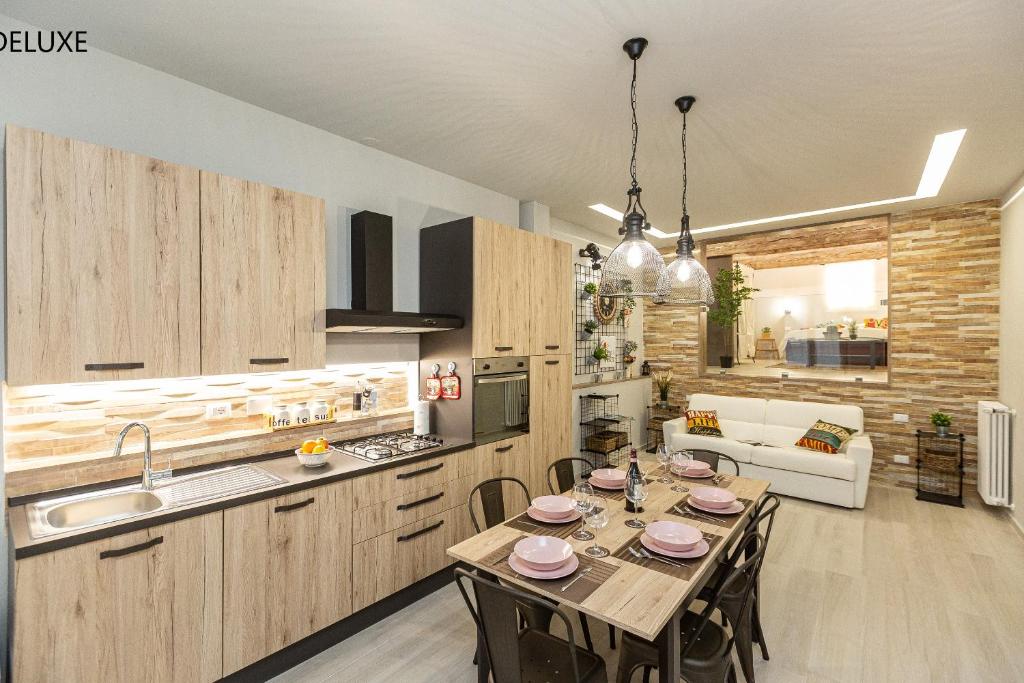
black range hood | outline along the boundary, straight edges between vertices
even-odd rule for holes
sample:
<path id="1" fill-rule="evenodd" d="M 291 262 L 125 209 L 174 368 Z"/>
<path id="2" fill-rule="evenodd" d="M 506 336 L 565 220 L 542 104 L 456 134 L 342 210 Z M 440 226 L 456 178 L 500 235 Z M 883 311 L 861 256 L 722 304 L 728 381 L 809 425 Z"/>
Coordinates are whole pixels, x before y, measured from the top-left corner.
<path id="1" fill-rule="evenodd" d="M 353 215 L 351 221 L 352 309 L 326 309 L 326 331 L 337 333 L 379 333 L 412 334 L 458 329 L 464 325 L 460 316 L 435 313 L 393 312 L 392 217 L 367 211 L 363 211 Z"/>

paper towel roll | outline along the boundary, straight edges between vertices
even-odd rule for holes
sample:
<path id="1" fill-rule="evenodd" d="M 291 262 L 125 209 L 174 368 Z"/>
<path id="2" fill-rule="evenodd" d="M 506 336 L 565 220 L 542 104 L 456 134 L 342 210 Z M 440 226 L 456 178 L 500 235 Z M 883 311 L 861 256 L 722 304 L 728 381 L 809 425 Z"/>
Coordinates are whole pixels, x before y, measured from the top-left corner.
<path id="1" fill-rule="evenodd" d="M 430 402 L 425 400 L 418 400 L 413 404 L 414 420 L 414 426 L 413 430 L 415 435 L 426 435 L 430 434 Z"/>

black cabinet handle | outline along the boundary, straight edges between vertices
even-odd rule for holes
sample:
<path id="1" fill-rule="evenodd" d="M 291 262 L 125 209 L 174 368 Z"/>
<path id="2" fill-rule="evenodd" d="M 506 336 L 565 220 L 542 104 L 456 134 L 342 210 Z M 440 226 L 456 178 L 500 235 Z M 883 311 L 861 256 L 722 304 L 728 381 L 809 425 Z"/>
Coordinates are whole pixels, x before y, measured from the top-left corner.
<path id="1" fill-rule="evenodd" d="M 114 363 L 88 363 L 83 366 L 86 371 L 104 371 L 127 370 L 144 369 L 144 362 L 116 362 Z"/>
<path id="2" fill-rule="evenodd" d="M 311 497 L 303 501 L 296 503 L 276 506 L 274 509 L 274 513 L 287 512 L 292 511 L 306 507 L 314 502 L 315 498 Z"/>
<path id="3" fill-rule="evenodd" d="M 163 543 L 163 536 L 158 536 L 147 541 L 136 545 L 123 548 L 103 551 L 99 555 L 100 559 L 114 558 L 146 550 Z"/>
<path id="4" fill-rule="evenodd" d="M 514 348 L 511 346 L 496 346 L 494 347 L 495 351 L 503 352 L 504 351 L 510 351 Z"/>
<path id="5" fill-rule="evenodd" d="M 412 478 L 424 474 L 439 470 L 444 467 L 444 463 L 438 463 L 438 464 L 410 472 L 402 473 L 396 475 L 396 479 L 400 480 Z"/>
<path id="6" fill-rule="evenodd" d="M 546 345 L 545 348 L 547 350 L 556 350 L 560 349 L 560 345 Z"/>
<path id="7" fill-rule="evenodd" d="M 405 511 L 441 498 L 445 495 L 443 491 L 439 493 L 413 502 L 397 505 L 395 510 L 401 511 Z"/>
<path id="8" fill-rule="evenodd" d="M 421 320 L 421 324 L 425 325 L 426 326 L 436 326 L 437 324 L 436 320 L 428 318 L 426 318 Z"/>
<path id="9" fill-rule="evenodd" d="M 498 447 L 494 448 L 496 453 L 501 453 L 506 452 L 510 450 L 515 446 L 512 445 L 508 445 L 506 446 Z"/>
<path id="10" fill-rule="evenodd" d="M 444 523 L 444 519 L 434 524 L 417 531 L 397 537 L 397 542 L 407 541 L 434 530 L 441 527 Z"/>
<path id="11" fill-rule="evenodd" d="M 286 364 L 289 362 L 289 358 L 285 357 L 275 357 L 273 358 L 250 358 L 250 364 L 255 365 L 271 365 Z"/>
<path id="12" fill-rule="evenodd" d="M 545 363 L 547 365 L 555 365 L 559 364 L 560 360 L 546 360 Z"/>

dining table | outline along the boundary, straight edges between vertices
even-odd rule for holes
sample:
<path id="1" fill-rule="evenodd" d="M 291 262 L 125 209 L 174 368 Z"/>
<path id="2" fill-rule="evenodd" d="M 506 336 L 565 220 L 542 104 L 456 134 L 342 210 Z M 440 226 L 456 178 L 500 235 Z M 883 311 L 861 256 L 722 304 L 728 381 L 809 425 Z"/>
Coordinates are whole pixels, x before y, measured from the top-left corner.
<path id="1" fill-rule="evenodd" d="M 627 511 L 623 491 L 594 489 L 598 504 L 608 509 L 608 526 L 597 531 L 595 541 L 577 540 L 570 535 L 581 523 L 543 524 L 521 512 L 449 548 L 448 554 L 460 562 L 493 575 L 506 582 L 634 634 L 655 644 L 659 652 L 658 677 L 662 683 L 677 683 L 680 678 L 681 617 L 713 573 L 718 563 L 741 535 L 759 499 L 766 493 L 770 482 L 729 474 L 717 474 L 712 478 L 690 478 L 672 475 L 673 483 L 662 483 L 668 472 L 650 467 L 646 474 L 648 496 L 637 516 L 646 523 L 662 520 L 681 522 L 699 528 L 710 549 L 702 557 L 690 559 L 664 558 L 673 563 L 636 556 L 645 549 L 639 538 L 644 531 L 625 525 L 635 514 Z M 512 570 L 507 561 L 514 545 L 525 536 L 552 535 L 570 542 L 580 564 L 573 573 L 555 580 L 531 579 Z M 729 516 L 698 511 L 686 503 L 690 491 L 703 485 L 724 488 L 734 493 L 745 509 Z M 585 555 L 585 549 L 595 543 L 610 550 L 609 556 L 598 559 Z"/>

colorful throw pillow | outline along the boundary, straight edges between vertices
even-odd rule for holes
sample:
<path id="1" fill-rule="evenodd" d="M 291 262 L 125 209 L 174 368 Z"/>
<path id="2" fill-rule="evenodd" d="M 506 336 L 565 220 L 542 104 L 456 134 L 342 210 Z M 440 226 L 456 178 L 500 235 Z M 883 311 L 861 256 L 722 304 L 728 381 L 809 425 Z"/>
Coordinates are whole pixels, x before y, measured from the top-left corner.
<path id="1" fill-rule="evenodd" d="M 836 454 L 852 437 L 857 430 L 826 422 L 820 419 L 796 442 L 796 446 L 830 454 Z"/>
<path id="2" fill-rule="evenodd" d="M 723 436 L 716 411 L 687 410 L 685 413 L 688 433 L 707 436 L 719 437 Z"/>
<path id="3" fill-rule="evenodd" d="M 879 322 L 879 327 L 883 329 L 888 329 L 889 325 L 889 322 L 887 316 L 886 318 L 882 318 Z"/>
<path id="4" fill-rule="evenodd" d="M 874 318 L 865 318 L 863 322 L 863 328 L 876 328 L 878 325 L 878 321 Z"/>

